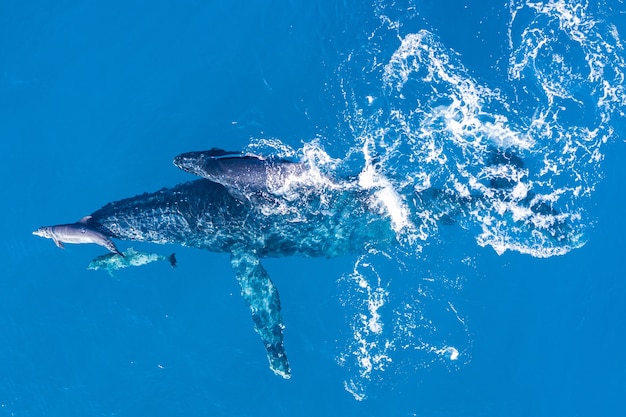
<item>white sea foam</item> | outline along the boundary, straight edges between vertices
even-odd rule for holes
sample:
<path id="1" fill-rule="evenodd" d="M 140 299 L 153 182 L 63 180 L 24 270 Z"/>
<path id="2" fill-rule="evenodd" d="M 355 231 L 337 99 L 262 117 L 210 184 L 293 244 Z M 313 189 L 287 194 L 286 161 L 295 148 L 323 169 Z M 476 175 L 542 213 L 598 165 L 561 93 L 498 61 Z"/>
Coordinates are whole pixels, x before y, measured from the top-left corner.
<path id="1" fill-rule="evenodd" d="M 496 251 L 511 250 L 543 257 L 566 253 L 582 244 L 585 225 L 580 219 L 579 198 L 590 194 L 599 178 L 597 165 L 603 158 L 601 148 L 613 131 L 611 126 L 566 125 L 562 100 L 570 100 L 572 110 L 597 96 L 603 100 L 611 96 L 595 70 L 608 64 L 607 57 L 592 56 L 591 51 L 613 51 L 622 47 L 617 40 L 609 47 L 599 35 L 589 35 L 598 25 L 588 17 L 582 4 L 571 5 L 562 1 L 524 6 L 543 14 L 558 14 L 554 28 L 550 27 L 551 19 L 546 20 L 547 28 L 535 27 L 535 21 L 522 34 L 525 38 L 512 56 L 509 77 L 519 80 L 531 61 L 536 71 L 533 75 L 543 87 L 547 100 L 536 112 L 520 117 L 519 112 L 510 110 L 510 99 L 473 79 L 456 54 L 448 50 L 428 31 L 405 35 L 385 66 L 381 81 L 388 96 L 389 108 L 372 114 L 369 121 L 358 120 L 366 113 L 357 110 L 348 117 L 362 141 L 364 151 L 377 156 L 378 164 L 375 171 L 366 169 L 363 173 L 370 183 L 373 173 L 391 182 L 392 187 L 387 186 L 385 196 L 407 201 L 407 185 L 411 185 L 410 192 L 419 192 L 432 185 L 470 199 L 474 192 L 482 193 L 480 199 L 468 213 L 470 217 L 459 220 L 467 225 L 469 221 L 479 224 L 477 239 L 480 245 L 492 245 Z M 547 35 L 556 29 L 564 31 L 568 37 L 584 46 L 584 57 L 589 63 L 589 75 L 581 76 L 574 72 L 575 68 L 564 55 L 550 54 L 549 62 L 539 50 L 550 46 L 553 41 Z M 426 239 L 436 232 L 436 226 L 423 215 L 438 216 L 435 210 L 409 206 L 408 218 Z M 530 168 L 492 161 L 496 149 L 503 149 L 530 160 L 541 156 L 541 164 L 534 163 Z M 538 211 L 529 204 L 532 198 L 548 201 L 554 215 Z M 610 74 L 622 74 L 623 60 L 618 58 Z M 554 230 L 561 223 L 569 223 L 569 229 Z M 586 88 L 579 89 L 581 82 L 596 83 Z M 396 211 L 396 218 L 404 218 L 405 211 Z M 613 113 L 618 103 L 614 100 L 609 107 Z M 622 84 L 611 87 L 610 91 L 623 89 Z M 623 75 L 613 79 L 623 84 Z M 511 5 L 514 20 L 517 9 Z M 522 57 L 523 61 L 514 61 L 516 56 Z M 607 120 L 606 114 L 596 120 Z M 582 124 L 586 120 L 572 119 Z"/>
<path id="2" fill-rule="evenodd" d="M 448 215 L 474 235 L 477 245 L 492 247 L 499 255 L 509 250 L 537 257 L 561 256 L 583 245 L 589 221 L 584 205 L 601 177 L 601 165 L 606 145 L 615 134 L 615 118 L 624 117 L 626 105 L 625 77 L 626 57 L 617 29 L 604 19 L 594 16 L 585 0 L 553 0 L 537 1 L 511 0 L 508 6 L 510 17 L 508 32 L 508 68 L 496 76 L 509 81 L 505 88 L 477 78 L 464 66 L 461 58 L 427 30 L 407 34 L 403 29 L 401 14 L 383 1 L 375 3 L 381 25 L 368 36 L 371 47 L 352 53 L 339 71 L 345 104 L 345 121 L 356 142 L 349 153 L 361 153 L 364 161 L 358 181 L 361 188 L 372 191 L 372 206 L 389 216 L 398 235 L 409 231 L 420 239 L 398 239 L 407 251 L 420 250 L 415 241 L 432 242 L 438 231 L 438 221 Z M 416 350 L 453 362 L 468 357 L 464 349 L 457 344 L 431 338 L 437 326 L 428 316 L 424 307 L 436 301 L 433 294 L 423 287 L 416 298 L 391 312 L 394 332 L 389 337 L 389 325 L 371 328 L 367 321 L 375 316 L 375 323 L 386 323 L 390 315 L 374 315 L 384 308 L 369 309 L 369 303 L 352 300 L 362 311 L 353 327 L 355 339 L 352 349 L 358 371 L 349 378 L 346 389 L 362 400 L 367 383 L 377 371 L 373 359 L 381 349 L 381 340 L 390 342 L 384 356 L 391 358 L 397 350 Z M 446 307 L 468 335 L 465 319 L 451 302 Z M 385 52 L 391 39 L 399 43 L 392 53 Z M 374 294 L 369 287 L 362 300 Z M 372 261 L 372 275 L 379 265 Z"/>

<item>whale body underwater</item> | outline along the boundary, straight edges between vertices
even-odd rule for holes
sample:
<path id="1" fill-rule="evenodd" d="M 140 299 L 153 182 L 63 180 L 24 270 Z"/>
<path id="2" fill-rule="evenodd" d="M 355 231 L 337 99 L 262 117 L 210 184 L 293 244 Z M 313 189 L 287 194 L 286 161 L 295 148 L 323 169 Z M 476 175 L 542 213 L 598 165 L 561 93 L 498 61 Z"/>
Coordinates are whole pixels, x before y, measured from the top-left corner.
<path id="1" fill-rule="evenodd" d="M 313 257 L 333 257 L 344 254 L 359 252 L 376 245 L 386 245 L 396 239 L 388 217 L 368 207 L 367 198 L 355 190 L 321 190 L 315 186 L 303 185 L 296 189 L 297 198 L 287 197 L 274 189 L 289 179 L 306 177 L 308 168 L 304 164 L 277 159 L 264 159 L 214 149 L 207 151 L 180 154 L 174 161 L 177 167 L 204 178 L 155 191 L 112 202 L 74 224 L 62 225 L 62 241 L 70 243 L 95 243 L 106 247 L 114 253 L 119 253 L 109 239 L 137 241 L 161 244 L 172 243 L 217 252 L 229 253 L 233 270 L 242 290 L 241 294 L 251 310 L 254 326 L 266 349 L 271 371 L 287 379 L 291 373 L 283 342 L 283 324 L 278 292 L 260 261 L 263 257 L 280 257 L 294 255 Z M 33 233 L 46 238 L 39 230 L 55 230 L 55 226 L 39 229 Z M 72 231 L 81 236 L 73 237 Z M 95 236 L 91 240 L 84 236 Z"/>

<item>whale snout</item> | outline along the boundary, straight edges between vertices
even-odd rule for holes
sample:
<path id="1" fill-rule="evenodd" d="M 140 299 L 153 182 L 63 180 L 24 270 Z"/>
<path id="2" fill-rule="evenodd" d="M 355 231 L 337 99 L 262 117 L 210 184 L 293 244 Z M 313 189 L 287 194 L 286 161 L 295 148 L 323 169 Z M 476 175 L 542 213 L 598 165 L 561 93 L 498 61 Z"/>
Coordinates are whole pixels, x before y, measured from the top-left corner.
<path id="1" fill-rule="evenodd" d="M 40 227 L 32 232 L 32 234 L 38 236 L 43 237 L 45 238 L 49 236 L 49 227 Z"/>
<path id="2" fill-rule="evenodd" d="M 175 166 L 180 167 L 181 164 L 183 160 L 183 155 L 178 155 L 174 157 L 173 162 Z"/>
<path id="3" fill-rule="evenodd" d="M 202 155 L 200 155 L 196 152 L 192 152 L 188 153 L 184 153 L 176 156 L 173 161 L 175 166 L 184 171 L 189 172 L 193 170 L 200 162 Z"/>
<path id="4" fill-rule="evenodd" d="M 227 160 L 236 155 L 240 157 L 242 154 L 238 151 L 229 151 L 217 148 L 213 148 L 205 151 L 195 151 L 183 153 L 176 156 L 173 161 L 174 165 L 180 169 L 189 173 L 203 177 L 205 177 L 207 170 L 214 166 L 219 161 L 223 159 Z"/>
<path id="5" fill-rule="evenodd" d="M 208 160 L 214 160 L 215 158 L 211 156 L 207 156 L 205 152 L 188 152 L 176 156 L 173 161 L 175 166 L 184 171 L 191 174 L 206 178 L 205 166 Z"/>

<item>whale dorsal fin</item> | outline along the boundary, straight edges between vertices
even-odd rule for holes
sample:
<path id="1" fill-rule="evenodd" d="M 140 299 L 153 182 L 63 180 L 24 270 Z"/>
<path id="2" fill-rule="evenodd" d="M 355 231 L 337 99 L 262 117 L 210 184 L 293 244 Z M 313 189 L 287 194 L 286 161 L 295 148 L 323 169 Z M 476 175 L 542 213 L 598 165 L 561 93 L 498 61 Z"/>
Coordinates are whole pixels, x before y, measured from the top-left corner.
<path id="1" fill-rule="evenodd" d="M 266 349 L 270 367 L 274 373 L 286 379 L 290 378 L 290 368 L 283 344 L 283 332 L 284 326 L 282 321 L 279 294 L 266 271 L 260 263 L 258 256 L 251 251 L 236 249 L 231 253 L 231 264 L 242 289 L 242 296 L 251 309 L 255 330 L 260 336 Z"/>

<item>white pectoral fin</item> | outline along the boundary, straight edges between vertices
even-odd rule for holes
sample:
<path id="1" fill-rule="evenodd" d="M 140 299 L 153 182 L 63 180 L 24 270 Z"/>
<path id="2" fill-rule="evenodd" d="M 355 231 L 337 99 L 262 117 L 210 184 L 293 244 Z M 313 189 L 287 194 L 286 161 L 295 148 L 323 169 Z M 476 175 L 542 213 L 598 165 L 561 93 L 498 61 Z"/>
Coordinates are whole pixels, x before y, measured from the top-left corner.
<path id="1" fill-rule="evenodd" d="M 279 294 L 266 271 L 260 263 L 259 259 L 255 254 L 244 251 L 234 251 L 231 255 L 231 264 L 242 289 L 242 296 L 249 306 L 251 310 L 256 332 L 260 335 L 266 349 L 270 366 L 273 372 L 287 379 L 290 378 L 290 369 L 283 343 L 283 332 L 284 326 L 282 322 Z"/>
<path id="2" fill-rule="evenodd" d="M 61 241 L 60 241 L 55 237 L 53 236 L 52 238 L 56 246 L 62 249 L 64 249 L 64 247 Z"/>

